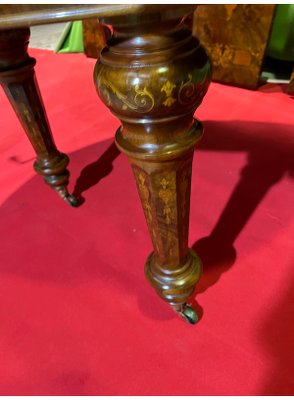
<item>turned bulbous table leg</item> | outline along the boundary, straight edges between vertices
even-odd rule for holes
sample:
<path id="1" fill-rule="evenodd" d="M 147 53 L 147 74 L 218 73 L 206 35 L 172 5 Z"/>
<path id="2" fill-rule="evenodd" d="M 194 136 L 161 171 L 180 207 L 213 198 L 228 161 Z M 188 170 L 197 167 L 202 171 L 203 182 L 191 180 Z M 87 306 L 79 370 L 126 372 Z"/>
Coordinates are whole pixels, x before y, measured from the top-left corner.
<path id="1" fill-rule="evenodd" d="M 55 189 L 60 196 L 72 206 L 76 206 L 78 202 L 76 198 L 68 193 L 67 186 L 69 182 L 69 173 L 66 168 L 70 160 L 67 155 L 58 151 L 54 142 L 45 110 L 35 76 L 34 67 L 36 61 L 28 55 L 27 51 L 29 40 L 30 30 L 26 29 L 5 30 L 0 32 L 0 82 L 36 153 L 37 158 L 34 164 L 34 168 L 36 172 L 44 176 L 45 182 Z"/>
<path id="2" fill-rule="evenodd" d="M 188 247 L 188 238 L 191 174 L 191 168 L 195 145 L 201 137 L 203 129 L 201 123 L 193 118 L 195 110 L 201 102 L 208 88 L 211 74 L 210 62 L 204 50 L 180 17 L 169 22 L 163 15 L 157 16 L 157 23 L 152 23 L 152 16 L 146 19 L 138 16 L 136 22 L 116 19 L 113 24 L 114 32 L 95 67 L 94 80 L 98 94 L 107 107 L 120 119 L 122 125 L 116 133 L 116 143 L 119 149 L 127 155 L 132 166 L 154 250 L 147 260 L 145 267 L 146 277 L 162 299 L 171 305 L 186 321 L 194 324 L 197 320 L 197 314 L 188 303 L 201 273 L 201 262 L 197 255 Z M 158 17 L 163 20 L 158 24 Z"/>

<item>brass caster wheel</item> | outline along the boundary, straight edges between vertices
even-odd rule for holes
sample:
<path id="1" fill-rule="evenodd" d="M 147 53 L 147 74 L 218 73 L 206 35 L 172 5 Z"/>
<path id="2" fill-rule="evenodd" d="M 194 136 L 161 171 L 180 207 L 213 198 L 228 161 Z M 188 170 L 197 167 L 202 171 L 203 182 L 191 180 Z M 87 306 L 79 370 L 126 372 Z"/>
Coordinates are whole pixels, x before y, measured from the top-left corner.
<path id="1" fill-rule="evenodd" d="M 189 304 L 185 304 L 179 312 L 178 310 L 178 313 L 187 323 L 195 325 L 199 320 L 199 318 L 196 312 Z"/>
<path id="2" fill-rule="evenodd" d="M 68 193 L 67 188 L 60 188 L 62 189 L 57 189 L 57 191 L 60 197 L 70 205 L 70 206 L 75 207 L 79 206 L 80 204 L 80 200 L 73 195 Z"/>
<path id="3" fill-rule="evenodd" d="M 69 205 L 73 207 L 77 207 L 80 203 L 79 199 L 74 196 L 69 194 L 68 196 L 63 199 L 69 204 Z"/>

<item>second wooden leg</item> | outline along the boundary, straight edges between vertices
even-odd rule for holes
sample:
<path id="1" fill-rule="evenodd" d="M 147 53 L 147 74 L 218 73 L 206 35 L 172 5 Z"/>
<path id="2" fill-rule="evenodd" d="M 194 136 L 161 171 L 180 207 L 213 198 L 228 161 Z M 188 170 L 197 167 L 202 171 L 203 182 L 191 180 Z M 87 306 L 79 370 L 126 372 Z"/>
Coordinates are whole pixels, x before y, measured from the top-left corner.
<path id="1" fill-rule="evenodd" d="M 43 176 L 46 183 L 56 190 L 59 195 L 72 206 L 76 206 L 78 203 L 76 198 L 68 193 L 67 186 L 69 182 L 69 172 L 66 168 L 69 162 L 69 158 L 66 154 L 59 152 L 55 145 L 36 79 L 34 70 L 35 60 L 28 55 L 27 50 L 29 39 L 29 29 L 19 29 L 0 32 L 0 82 L 36 153 L 37 158 L 34 167 L 35 171 Z"/>

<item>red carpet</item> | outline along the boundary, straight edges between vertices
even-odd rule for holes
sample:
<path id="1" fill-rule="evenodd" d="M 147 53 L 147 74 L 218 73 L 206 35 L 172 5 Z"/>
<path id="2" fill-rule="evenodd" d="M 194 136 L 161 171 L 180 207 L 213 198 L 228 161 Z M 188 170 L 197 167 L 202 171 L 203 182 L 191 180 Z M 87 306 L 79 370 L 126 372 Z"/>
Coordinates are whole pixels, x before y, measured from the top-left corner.
<path id="1" fill-rule="evenodd" d="M 70 155 L 71 189 L 83 195 L 85 202 L 79 209 L 71 209 L 32 171 L 33 151 L 1 90 L 0 97 L 0 201 L 0 297 L 0 395 L 294 395 L 293 363 L 294 359 L 294 266 L 293 249 L 294 101 L 277 86 L 266 85 L 257 92 L 213 84 L 197 115 L 206 125 L 205 136 L 195 156 L 191 205 L 190 243 L 204 260 L 204 271 L 196 298 L 203 315 L 197 326 L 186 325 L 157 296 L 144 277 L 143 266 L 151 246 L 132 174 L 126 158 L 118 153 L 112 143 L 112 138 L 118 122 L 99 101 L 92 83 L 93 60 L 81 55 L 56 55 L 51 52 L 32 50 L 31 54 L 38 58 L 37 71 L 38 79 L 58 148 Z"/>

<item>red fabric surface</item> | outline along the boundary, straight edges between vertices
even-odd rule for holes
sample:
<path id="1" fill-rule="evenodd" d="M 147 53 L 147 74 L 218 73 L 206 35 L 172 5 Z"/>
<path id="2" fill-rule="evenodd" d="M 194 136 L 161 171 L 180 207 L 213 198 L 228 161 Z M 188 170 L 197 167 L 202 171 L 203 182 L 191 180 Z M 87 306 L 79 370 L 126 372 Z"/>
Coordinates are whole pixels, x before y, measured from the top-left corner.
<path id="1" fill-rule="evenodd" d="M 85 197 L 84 205 L 76 209 L 69 208 L 32 170 L 33 151 L 1 90 L 0 97 L 0 239 L 0 395 L 271 395 L 294 394 L 293 362 L 294 354 L 294 295 L 293 240 L 294 232 L 293 209 L 293 171 L 294 121 L 293 100 L 277 86 L 268 85 L 255 92 L 212 83 L 204 102 L 195 115 L 205 123 L 206 133 L 194 159 L 191 204 L 190 242 L 204 261 L 204 272 L 195 297 L 203 317 L 197 326 L 188 326 L 157 296 L 144 277 L 143 266 L 151 245 L 131 170 L 125 157 L 117 153 L 112 140 L 118 122 L 101 103 L 92 84 L 93 60 L 81 55 L 56 55 L 50 52 L 31 50 L 31 54 L 38 58 L 37 75 L 57 146 L 70 155 L 71 189 Z"/>

